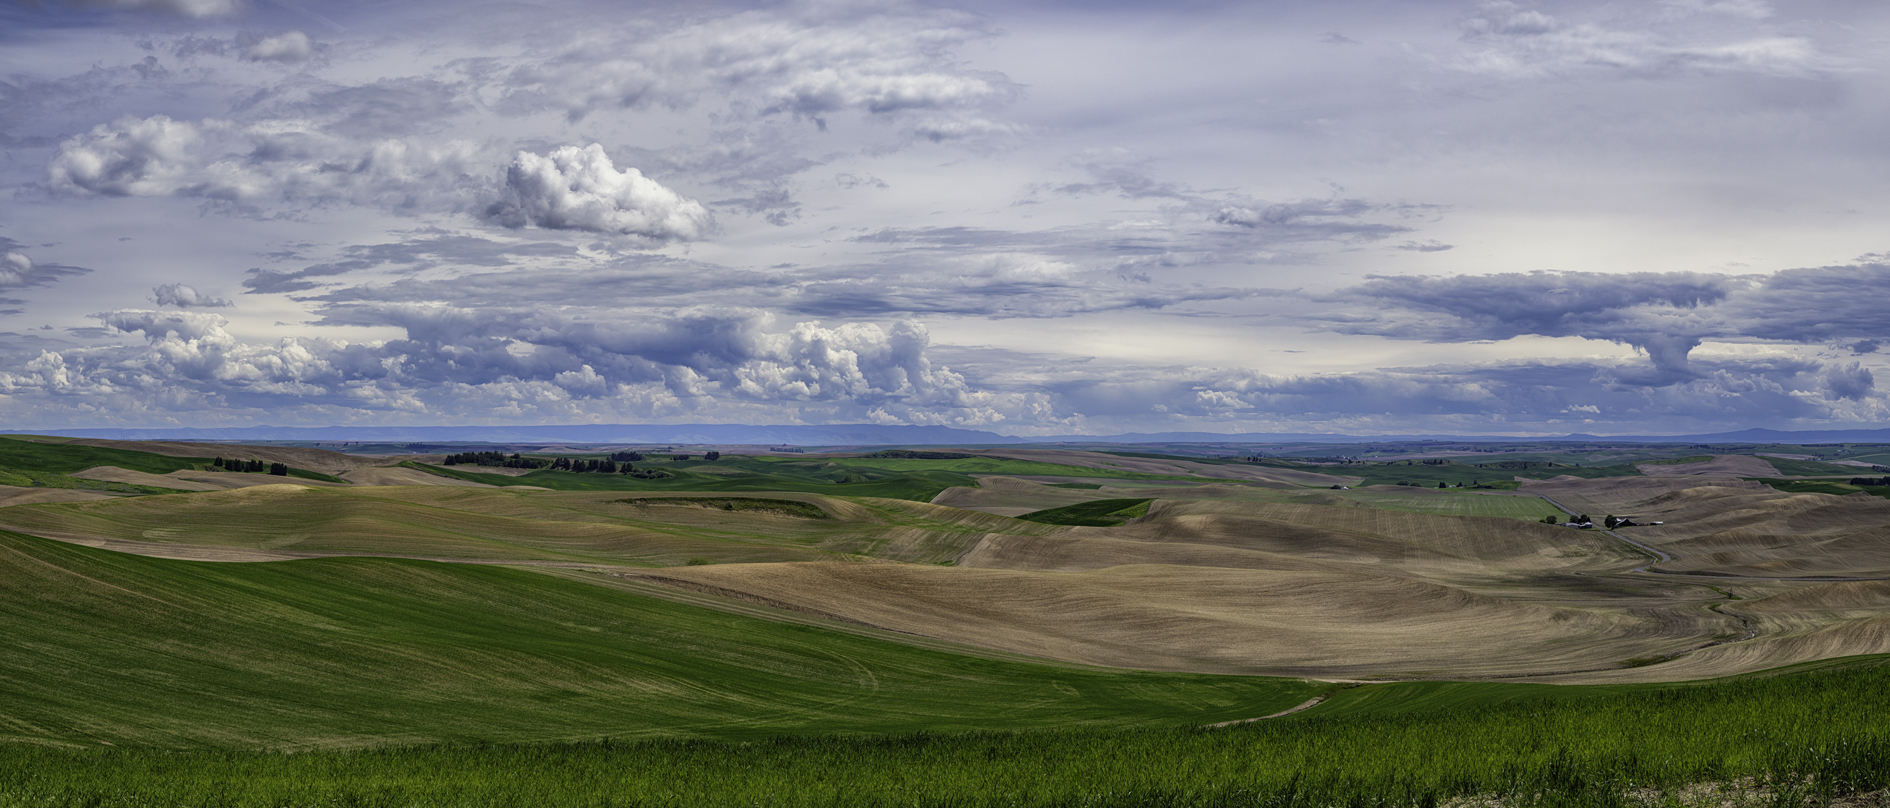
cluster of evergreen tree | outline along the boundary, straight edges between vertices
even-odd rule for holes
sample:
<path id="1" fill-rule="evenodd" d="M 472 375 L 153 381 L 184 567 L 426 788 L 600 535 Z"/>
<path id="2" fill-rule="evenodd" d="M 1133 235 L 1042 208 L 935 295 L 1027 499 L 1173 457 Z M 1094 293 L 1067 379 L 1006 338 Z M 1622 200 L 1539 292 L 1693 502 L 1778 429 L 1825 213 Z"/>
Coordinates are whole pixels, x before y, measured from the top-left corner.
<path id="1" fill-rule="evenodd" d="M 609 459 L 620 463 L 627 462 L 640 462 L 644 460 L 644 456 L 634 451 L 626 450 L 613 453 L 609 457 Z"/>
<path id="2" fill-rule="evenodd" d="M 470 452 L 448 455 L 443 465 L 473 465 L 495 467 L 538 469 L 552 466 L 554 462 L 536 458 L 525 458 L 516 452 L 508 456 L 497 451 Z"/>
<path id="3" fill-rule="evenodd" d="M 1867 478 L 1859 477 L 1850 479 L 1850 485 L 1865 486 L 1890 486 L 1890 477 L 1880 478 Z"/>
<path id="4" fill-rule="evenodd" d="M 578 458 L 559 457 L 551 463 L 549 468 L 553 470 L 581 473 L 618 473 L 619 467 L 615 461 L 609 459 L 593 460 Z"/>
<path id="5" fill-rule="evenodd" d="M 255 459 L 243 460 L 218 457 L 213 460 L 213 466 L 228 471 L 254 473 L 266 473 L 276 476 L 287 476 L 290 468 L 284 463 L 266 463 L 260 460 Z"/>

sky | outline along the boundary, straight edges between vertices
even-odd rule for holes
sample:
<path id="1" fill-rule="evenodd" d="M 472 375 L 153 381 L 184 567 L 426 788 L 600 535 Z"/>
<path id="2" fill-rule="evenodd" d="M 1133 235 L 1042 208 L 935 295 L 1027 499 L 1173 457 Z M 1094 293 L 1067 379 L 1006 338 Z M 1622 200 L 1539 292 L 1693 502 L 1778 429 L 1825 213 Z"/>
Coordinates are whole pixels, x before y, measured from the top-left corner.
<path id="1" fill-rule="evenodd" d="M 0 420 L 13 428 L 609 423 L 920 424 L 1035 435 L 1168 431 L 1519 435 L 1691 433 L 1749 428 L 1812 429 L 1890 424 L 1890 81 L 1890 5 L 1849 0 L 1081 2 L 371 2 L 360 0 L 41 0 L 0 4 Z"/>

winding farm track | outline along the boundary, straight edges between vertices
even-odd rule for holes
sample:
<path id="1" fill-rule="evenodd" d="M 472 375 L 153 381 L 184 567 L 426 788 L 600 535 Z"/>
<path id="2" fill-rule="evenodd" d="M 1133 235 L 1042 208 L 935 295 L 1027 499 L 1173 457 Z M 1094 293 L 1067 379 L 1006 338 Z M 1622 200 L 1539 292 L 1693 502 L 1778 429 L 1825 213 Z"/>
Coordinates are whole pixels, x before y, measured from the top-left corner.
<path id="1" fill-rule="evenodd" d="M 1270 715 L 1244 719 L 1239 719 L 1203 725 L 1203 729 L 1219 728 L 1283 717 L 1307 710 L 1327 700 L 1328 695 L 1320 695 L 1293 707 Z"/>

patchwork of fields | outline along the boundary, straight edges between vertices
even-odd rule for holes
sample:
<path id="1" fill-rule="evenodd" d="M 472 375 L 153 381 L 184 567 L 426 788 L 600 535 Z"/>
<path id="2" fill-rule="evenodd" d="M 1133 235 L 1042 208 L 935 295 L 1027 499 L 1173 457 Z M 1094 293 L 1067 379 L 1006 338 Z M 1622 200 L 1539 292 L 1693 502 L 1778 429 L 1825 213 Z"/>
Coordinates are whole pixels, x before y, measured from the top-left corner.
<path id="1" fill-rule="evenodd" d="M 1255 718 L 1325 697 L 1280 727 L 1417 715 L 1433 721 L 1518 700 L 1573 705 L 1688 682 L 1890 652 L 1890 502 L 1864 491 L 1838 497 L 1712 473 L 1762 460 L 1677 458 L 1645 474 L 1545 475 L 1491 489 L 1360 483 L 1408 469 L 1446 476 L 1441 465 L 1381 466 L 1369 472 L 1057 450 L 967 450 L 942 458 L 854 455 L 642 460 L 670 477 L 539 471 L 496 474 L 420 456 L 366 458 L 300 448 L 208 446 L 208 450 L 289 465 L 299 477 L 211 470 L 206 445 L 0 440 L 0 459 L 17 484 L 0 490 L 0 616 L 11 629 L 0 677 L 1 805 L 19 773 L 48 763 L 17 744 L 213 750 L 359 748 L 417 744 L 656 739 L 865 738 L 921 732 L 1059 731 L 1137 733 Z M 1541 524 L 1564 511 L 1634 518 L 1615 534 Z"/>

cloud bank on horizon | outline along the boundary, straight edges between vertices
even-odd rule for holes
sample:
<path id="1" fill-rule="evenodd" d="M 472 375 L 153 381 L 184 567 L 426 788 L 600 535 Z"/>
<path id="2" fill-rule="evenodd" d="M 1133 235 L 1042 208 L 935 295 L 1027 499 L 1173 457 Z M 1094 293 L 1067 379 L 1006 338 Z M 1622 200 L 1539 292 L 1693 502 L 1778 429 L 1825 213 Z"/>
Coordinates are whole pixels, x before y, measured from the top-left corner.
<path id="1" fill-rule="evenodd" d="M 1879 426 L 1890 420 L 1890 260 L 1884 68 L 1890 12 L 1864 4 L 1749 0 L 1202 3 L 1166 9 L 1057 3 L 739 2 L 637 6 L 579 0 L 478 7 L 439 3 L 71 0 L 0 7 L 0 407 L 9 428 L 636 422 L 941 424 L 1024 435 L 1168 430 L 1592 434 Z"/>

